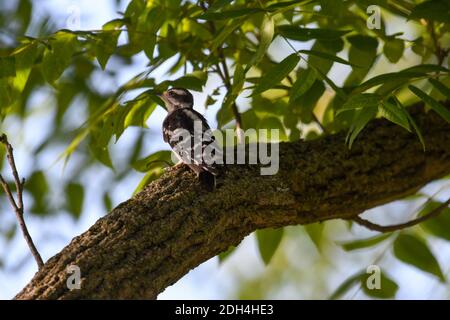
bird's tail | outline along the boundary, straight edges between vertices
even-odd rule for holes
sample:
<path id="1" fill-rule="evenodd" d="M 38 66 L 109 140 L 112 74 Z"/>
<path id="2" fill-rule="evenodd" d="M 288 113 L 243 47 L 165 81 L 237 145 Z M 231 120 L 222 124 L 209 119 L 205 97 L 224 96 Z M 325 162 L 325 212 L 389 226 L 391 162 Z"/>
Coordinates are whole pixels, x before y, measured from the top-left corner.
<path id="1" fill-rule="evenodd" d="M 206 190 L 210 192 L 214 191 L 216 182 L 215 177 L 211 172 L 204 170 L 200 172 L 199 172 L 198 176 L 200 183 L 204 186 Z"/>

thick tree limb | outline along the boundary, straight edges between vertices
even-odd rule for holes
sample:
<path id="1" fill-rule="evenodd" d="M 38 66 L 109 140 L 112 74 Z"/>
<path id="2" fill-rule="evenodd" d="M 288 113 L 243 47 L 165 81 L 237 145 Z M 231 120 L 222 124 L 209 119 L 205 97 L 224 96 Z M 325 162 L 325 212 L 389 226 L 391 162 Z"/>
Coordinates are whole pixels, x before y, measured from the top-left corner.
<path id="1" fill-rule="evenodd" d="M 416 136 L 383 120 L 376 120 L 369 124 L 350 150 L 344 145 L 345 134 L 332 135 L 315 141 L 280 144 L 280 172 L 274 176 L 260 176 L 258 166 L 230 165 L 220 178 L 217 190 L 211 193 L 202 191 L 192 173 L 182 168 L 172 169 L 131 199 L 121 204 L 82 235 L 75 237 L 69 245 L 48 261 L 32 280 L 15 298 L 24 299 L 154 298 L 168 286 L 174 283 L 193 268 L 233 245 L 237 245 L 244 237 L 256 229 L 310 223 L 332 219 L 353 217 L 368 209 L 403 197 L 414 192 L 425 184 L 450 173 L 450 126 L 433 112 L 427 114 L 415 107 L 414 116 L 422 130 L 427 146 L 425 154 Z M 66 286 L 66 267 L 73 264 L 81 268 L 81 290 L 68 290 Z"/>

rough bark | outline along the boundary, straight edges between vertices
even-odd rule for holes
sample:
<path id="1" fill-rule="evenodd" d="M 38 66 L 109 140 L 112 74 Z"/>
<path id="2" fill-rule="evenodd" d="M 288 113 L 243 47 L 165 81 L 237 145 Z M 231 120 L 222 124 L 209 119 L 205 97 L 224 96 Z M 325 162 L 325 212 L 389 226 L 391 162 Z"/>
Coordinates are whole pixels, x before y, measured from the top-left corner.
<path id="1" fill-rule="evenodd" d="M 413 109 L 413 114 L 423 133 L 427 148 L 425 153 L 415 135 L 384 120 L 373 120 L 349 150 L 344 144 L 345 134 L 337 134 L 313 141 L 302 141 L 280 144 L 280 172 L 273 176 L 261 176 L 257 165 L 243 165 L 227 166 L 219 178 L 217 189 L 212 194 L 202 190 L 191 172 L 182 168 L 171 169 L 137 195 L 121 204 L 104 217 L 100 219 L 85 233 L 73 239 L 69 245 L 49 260 L 26 287 L 17 295 L 16 299 L 57 299 L 154 298 L 167 287 L 173 284 L 190 270 L 233 245 L 237 245 L 244 237 L 256 229 L 310 223 L 332 219 L 348 219 L 370 208 L 399 199 L 414 192 L 425 184 L 450 173 L 450 126 L 433 112 L 425 113 L 419 106 Z M 80 290 L 68 290 L 66 284 L 68 265 L 80 266 L 82 281 Z"/>

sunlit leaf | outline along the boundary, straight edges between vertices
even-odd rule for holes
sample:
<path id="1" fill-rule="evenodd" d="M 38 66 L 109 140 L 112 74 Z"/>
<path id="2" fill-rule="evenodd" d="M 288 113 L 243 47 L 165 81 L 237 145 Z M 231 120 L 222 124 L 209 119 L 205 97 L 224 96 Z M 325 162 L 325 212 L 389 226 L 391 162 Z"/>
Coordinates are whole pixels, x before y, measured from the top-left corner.
<path id="1" fill-rule="evenodd" d="M 283 235 L 283 227 L 278 229 L 265 229 L 256 231 L 256 236 L 258 243 L 259 251 L 262 259 L 266 265 L 269 264 L 279 245 L 282 239 Z"/>
<path id="2" fill-rule="evenodd" d="M 376 236 L 370 238 L 355 240 L 337 243 L 345 250 L 350 251 L 362 249 L 373 247 L 391 237 L 393 235 L 391 234 L 384 234 Z"/>
<path id="3" fill-rule="evenodd" d="M 386 57 L 391 63 L 395 63 L 398 62 L 403 55 L 404 47 L 405 47 L 404 42 L 403 40 L 397 39 L 390 39 L 385 42 L 383 49 L 383 52 Z"/>
<path id="4" fill-rule="evenodd" d="M 272 18 L 265 16 L 263 20 L 262 24 L 260 28 L 260 39 L 257 51 L 250 65 L 249 66 L 253 65 L 257 65 L 262 59 L 266 53 L 267 50 L 272 42 L 272 41 L 274 34 L 274 22 Z"/>
<path id="5" fill-rule="evenodd" d="M 323 250 L 322 249 L 322 245 L 324 238 L 324 231 L 325 223 L 312 223 L 314 224 L 309 224 L 304 226 L 304 228 L 309 237 L 319 251 Z"/>
<path id="6" fill-rule="evenodd" d="M 421 223 L 420 226 L 424 228 L 428 232 L 433 235 L 440 238 L 450 241 L 450 209 L 448 206 L 442 210 L 438 216 L 427 220 Z M 442 203 L 435 201 L 429 201 L 426 205 L 421 211 L 419 215 L 422 216 L 427 214 L 434 210 L 442 205 Z"/>
<path id="7" fill-rule="evenodd" d="M 226 251 L 222 252 L 218 255 L 219 261 L 219 263 L 222 263 L 227 259 L 235 252 L 236 248 L 235 246 L 230 246 Z"/>
<path id="8" fill-rule="evenodd" d="M 97 35 L 97 39 L 95 47 L 96 55 L 98 61 L 102 68 L 105 69 L 107 63 L 110 57 L 115 51 L 117 43 L 118 38 L 120 34 L 120 31 L 115 31 L 113 32 L 109 32 L 101 33 Z"/>
<path id="9" fill-rule="evenodd" d="M 435 79 L 432 78 L 428 80 L 437 90 L 450 100 L 450 89 L 441 82 Z"/>
<path id="10" fill-rule="evenodd" d="M 393 246 L 394 254 L 399 260 L 405 263 L 413 266 L 425 272 L 429 273 L 438 277 L 441 281 L 445 281 L 445 278 L 437 261 L 433 254 L 428 247 L 426 243 L 422 240 L 413 235 L 409 234 L 400 234 L 395 241 Z"/>
<path id="11" fill-rule="evenodd" d="M 271 68 L 268 72 L 263 75 L 257 85 L 253 91 L 252 95 L 260 94 L 265 91 L 272 88 L 280 82 L 295 68 L 298 63 L 300 59 L 297 54 L 291 54 L 280 62 Z"/>
<path id="12" fill-rule="evenodd" d="M 219 34 L 215 36 L 211 43 L 211 51 L 215 51 L 217 48 L 221 47 L 223 43 L 228 36 L 229 36 L 238 28 L 244 23 L 244 19 L 239 19 L 235 21 L 230 21 L 220 32 Z"/>
<path id="13" fill-rule="evenodd" d="M 51 83 L 58 79 L 70 64 L 72 57 L 76 48 L 77 41 L 77 37 L 72 33 L 65 32 L 61 31 L 61 32 L 56 33 L 50 41 L 50 49 L 46 49 L 42 62 L 42 68 L 43 74 L 46 80 Z"/>
<path id="14" fill-rule="evenodd" d="M 303 95 L 307 90 L 311 88 L 317 78 L 317 73 L 316 69 L 312 68 L 309 68 L 305 70 L 302 69 L 297 78 L 291 89 L 290 93 L 290 97 L 289 97 L 291 102 L 295 100 L 299 97 Z"/>

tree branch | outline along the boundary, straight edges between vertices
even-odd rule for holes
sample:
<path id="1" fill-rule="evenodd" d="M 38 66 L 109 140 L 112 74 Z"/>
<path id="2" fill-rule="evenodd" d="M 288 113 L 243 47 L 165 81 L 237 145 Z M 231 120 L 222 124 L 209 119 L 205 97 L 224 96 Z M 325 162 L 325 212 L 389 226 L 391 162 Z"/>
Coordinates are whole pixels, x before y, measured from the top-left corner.
<path id="1" fill-rule="evenodd" d="M 0 173 L 0 183 L 2 186 L 15 213 L 24 237 L 29 247 L 31 252 L 35 259 L 39 270 L 43 267 L 44 263 L 30 235 L 25 222 L 24 217 L 23 192 L 23 188 L 25 183 L 25 179 L 20 179 L 16 166 L 12 147 L 8 140 L 6 135 L 2 134 L 0 137 L 0 142 L 5 146 L 7 154 L 7 158 L 12 172 L 16 188 L 17 196 L 17 203 L 14 198 L 11 190 L 9 186 Z"/>
<path id="2" fill-rule="evenodd" d="M 352 218 L 352 220 L 361 225 L 371 230 L 385 233 L 392 232 L 403 229 L 411 227 L 437 216 L 445 210 L 449 206 L 450 202 L 450 198 L 446 201 L 433 210 L 426 214 L 422 216 L 404 223 L 386 226 L 379 225 L 369 221 L 359 216 Z"/>
<path id="3" fill-rule="evenodd" d="M 351 219 L 368 209 L 411 195 L 427 183 L 450 173 L 450 125 L 433 112 L 423 113 L 423 104 L 419 104 L 410 111 L 423 134 L 428 149 L 424 152 L 415 135 L 384 120 L 373 120 L 362 132 L 350 151 L 345 144 L 345 133 L 330 135 L 318 140 L 280 143 L 280 171 L 274 176 L 261 176 L 259 165 L 227 165 L 218 179 L 217 188 L 213 193 L 205 192 L 196 181 L 196 175 L 182 167 L 173 168 L 147 186 L 143 191 L 121 204 L 95 223 L 88 231 L 72 240 L 70 244 L 47 262 L 26 287 L 17 295 L 16 299 L 47 299 L 156 298 L 158 294 L 198 265 L 237 244 L 246 236 L 257 229 L 318 222 L 333 219 Z M 68 265 L 77 265 L 81 272 L 81 290 L 69 290 L 66 285 Z"/>

